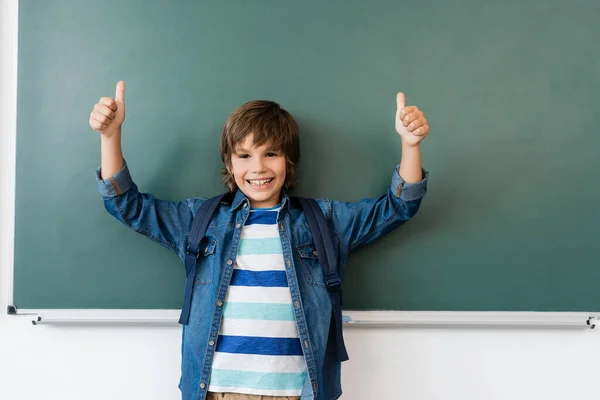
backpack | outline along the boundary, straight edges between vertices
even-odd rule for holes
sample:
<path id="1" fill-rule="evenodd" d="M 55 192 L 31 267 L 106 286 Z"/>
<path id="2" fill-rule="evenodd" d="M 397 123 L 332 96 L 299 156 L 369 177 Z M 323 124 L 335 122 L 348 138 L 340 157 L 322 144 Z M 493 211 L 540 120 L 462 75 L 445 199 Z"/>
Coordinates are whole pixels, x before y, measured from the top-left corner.
<path id="1" fill-rule="evenodd" d="M 333 238 L 326 219 L 317 203 L 314 199 L 298 197 L 292 197 L 291 200 L 299 203 L 308 221 L 318 255 L 319 262 L 323 269 L 332 306 L 332 319 L 329 332 L 330 338 L 335 340 L 338 362 L 349 360 L 343 339 L 342 327 L 341 281 L 338 272 L 338 263 Z M 200 243 L 204 237 L 211 219 L 218 205 L 228 193 L 223 193 L 204 202 L 200 208 L 189 232 L 188 237 L 185 259 L 186 278 L 183 305 L 179 323 L 184 325 L 188 324 L 190 311 L 194 280 L 197 268 L 197 261 L 202 253 L 199 249 Z"/>

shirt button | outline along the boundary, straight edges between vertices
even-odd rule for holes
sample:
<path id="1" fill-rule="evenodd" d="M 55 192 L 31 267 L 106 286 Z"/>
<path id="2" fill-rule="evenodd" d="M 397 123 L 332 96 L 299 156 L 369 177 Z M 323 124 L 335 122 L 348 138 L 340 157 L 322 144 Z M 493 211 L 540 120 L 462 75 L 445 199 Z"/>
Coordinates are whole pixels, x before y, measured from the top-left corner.
<path id="1" fill-rule="evenodd" d="M 207 386 L 203 383 L 201 383 L 200 386 L 201 389 L 203 389 Z"/>
<path id="2" fill-rule="evenodd" d="M 219 307 L 223 306 L 223 302 L 219 300 L 218 302 L 217 300 L 217 306 L 219 306 Z"/>
<path id="3" fill-rule="evenodd" d="M 237 223 L 239 224 L 236 224 L 236 228 L 238 229 L 241 228 L 241 224 Z"/>
<path id="4" fill-rule="evenodd" d="M 233 261 L 231 259 L 227 261 L 227 265 L 232 265 Z"/>
<path id="5" fill-rule="evenodd" d="M 247 203 L 243 203 L 243 207 L 246 208 L 247 207 Z"/>
<path id="6" fill-rule="evenodd" d="M 282 221 L 280 224 L 280 227 L 283 231 L 284 227 L 284 223 Z"/>
<path id="7" fill-rule="evenodd" d="M 313 255 L 318 256 L 318 254 L 317 250 L 313 250 L 312 254 L 313 252 Z"/>
<path id="8" fill-rule="evenodd" d="M 211 340 L 212 341 L 210 341 L 207 343 L 211 346 L 214 346 L 215 342 Z"/>
<path id="9" fill-rule="evenodd" d="M 295 302 L 295 306 L 296 308 L 300 308 L 300 303 L 297 299 Z"/>
<path id="10" fill-rule="evenodd" d="M 307 340 L 304 340 L 304 344 L 305 348 L 308 348 L 309 346 L 309 344 Z"/>

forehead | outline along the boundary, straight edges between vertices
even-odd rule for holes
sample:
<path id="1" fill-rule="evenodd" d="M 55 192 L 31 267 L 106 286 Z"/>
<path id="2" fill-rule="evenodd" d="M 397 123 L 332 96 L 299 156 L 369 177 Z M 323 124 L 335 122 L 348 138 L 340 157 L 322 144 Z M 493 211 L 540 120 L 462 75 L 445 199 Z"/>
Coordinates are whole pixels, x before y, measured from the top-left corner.
<path id="1" fill-rule="evenodd" d="M 235 145 L 235 150 L 238 151 L 241 149 L 250 150 L 272 150 L 277 147 L 273 141 L 268 141 L 257 146 L 254 140 L 254 134 L 247 134 L 243 140 Z"/>

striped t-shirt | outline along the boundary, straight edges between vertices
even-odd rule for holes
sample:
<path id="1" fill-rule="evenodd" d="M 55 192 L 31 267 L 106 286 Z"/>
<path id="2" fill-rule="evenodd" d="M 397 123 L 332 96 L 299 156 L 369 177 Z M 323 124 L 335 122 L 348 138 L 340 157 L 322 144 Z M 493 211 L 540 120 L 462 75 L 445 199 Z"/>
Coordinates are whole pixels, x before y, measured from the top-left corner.
<path id="1" fill-rule="evenodd" d="M 289 287 L 286 276 L 283 253 L 276 220 L 280 206 L 266 209 L 252 209 L 241 233 L 241 240 L 225 302 L 212 368 L 209 391 L 216 392 L 230 392 L 269 396 L 300 396 L 306 376 L 306 366 L 298 334 Z"/>

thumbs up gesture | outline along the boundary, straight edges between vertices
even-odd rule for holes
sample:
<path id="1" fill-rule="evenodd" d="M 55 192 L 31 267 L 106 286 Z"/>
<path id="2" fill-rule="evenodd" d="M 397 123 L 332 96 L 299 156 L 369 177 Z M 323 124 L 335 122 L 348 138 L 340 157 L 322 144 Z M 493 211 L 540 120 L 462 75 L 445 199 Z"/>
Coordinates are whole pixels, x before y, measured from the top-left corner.
<path id="1" fill-rule="evenodd" d="M 108 97 L 102 97 L 96 105 L 95 103 L 93 110 L 90 115 L 89 123 L 92 129 L 100 133 L 105 137 L 111 137 L 115 132 L 120 132 L 125 116 L 125 110 L 124 97 L 125 85 L 124 81 L 120 81 L 117 83 L 115 99 Z"/>
<path id="2" fill-rule="evenodd" d="M 397 108 L 395 120 L 395 128 L 402 140 L 403 145 L 414 146 L 418 145 L 425 137 L 429 132 L 429 127 L 428 122 L 423 113 L 417 106 L 406 106 L 406 99 L 404 93 L 401 92 L 397 94 Z"/>

